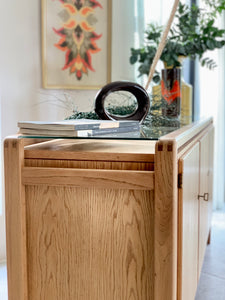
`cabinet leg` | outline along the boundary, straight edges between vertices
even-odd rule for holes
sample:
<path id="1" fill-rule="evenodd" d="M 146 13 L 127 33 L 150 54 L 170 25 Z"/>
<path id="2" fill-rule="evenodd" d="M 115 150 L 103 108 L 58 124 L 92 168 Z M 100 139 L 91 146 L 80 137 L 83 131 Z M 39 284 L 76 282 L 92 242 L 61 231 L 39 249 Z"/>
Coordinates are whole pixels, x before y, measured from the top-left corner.
<path id="1" fill-rule="evenodd" d="M 207 244 L 208 246 L 211 242 L 211 230 L 210 228 L 208 236 Z"/>

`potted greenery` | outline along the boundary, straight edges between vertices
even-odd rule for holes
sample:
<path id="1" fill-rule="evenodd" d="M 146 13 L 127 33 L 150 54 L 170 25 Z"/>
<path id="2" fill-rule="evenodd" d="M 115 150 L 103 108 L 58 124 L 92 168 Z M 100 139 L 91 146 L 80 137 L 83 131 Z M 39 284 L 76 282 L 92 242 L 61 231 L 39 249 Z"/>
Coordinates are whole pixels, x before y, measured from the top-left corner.
<path id="1" fill-rule="evenodd" d="M 187 57 L 192 59 L 199 58 L 202 66 L 205 66 L 211 69 L 216 66 L 215 62 L 211 59 L 202 55 L 207 51 L 222 48 L 225 44 L 225 40 L 224 38 L 225 30 L 216 27 L 215 24 L 216 19 L 225 9 L 225 0 L 205 0 L 206 8 L 204 9 L 199 8 L 197 5 L 193 4 L 189 7 L 188 5 L 180 3 L 175 18 L 174 23 L 170 31 L 163 51 L 160 58 L 167 66 L 173 67 L 177 67 L 181 66 L 180 56 Z M 150 67 L 153 61 L 160 39 L 162 33 L 163 27 L 155 24 L 151 23 L 145 33 L 146 35 L 146 45 L 137 49 L 131 48 L 130 64 L 139 63 L 139 75 L 141 76 L 145 74 L 148 75 Z M 153 80 L 157 84 L 160 79 L 159 72 L 156 71 Z"/>
<path id="2" fill-rule="evenodd" d="M 206 66 L 210 69 L 216 68 L 216 64 L 213 59 L 203 56 L 207 51 L 222 48 L 225 44 L 225 29 L 220 29 L 215 25 L 217 17 L 225 10 L 225 0 L 204 0 L 205 8 L 201 8 L 194 4 L 189 6 L 180 2 L 177 10 L 173 24 L 168 35 L 166 43 L 161 55 L 160 60 L 164 62 L 165 68 L 173 68 L 181 67 L 183 58 L 188 57 L 193 60 L 197 57 L 200 61 L 202 66 Z M 139 63 L 139 76 L 148 75 L 151 66 L 161 38 L 163 27 L 156 24 L 150 23 L 146 31 L 146 42 L 144 46 L 137 49 L 131 48 L 130 64 L 134 64 Z M 180 122 L 184 125 L 191 123 L 192 119 L 192 86 L 186 83 L 182 79 L 181 90 L 181 113 Z M 157 85 L 152 88 L 151 97 L 152 101 L 150 114 L 157 118 L 162 114 L 165 102 L 161 93 L 161 86 Z M 152 81 L 157 84 L 161 81 L 160 73 L 156 70 Z M 171 77 L 171 83 L 174 81 Z"/>

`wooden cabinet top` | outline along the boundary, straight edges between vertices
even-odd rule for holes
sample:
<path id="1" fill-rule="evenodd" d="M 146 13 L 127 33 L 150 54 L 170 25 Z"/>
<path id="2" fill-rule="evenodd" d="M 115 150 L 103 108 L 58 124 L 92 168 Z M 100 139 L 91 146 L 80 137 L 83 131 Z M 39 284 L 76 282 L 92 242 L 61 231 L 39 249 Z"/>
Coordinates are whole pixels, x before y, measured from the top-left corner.
<path id="1" fill-rule="evenodd" d="M 154 162 L 156 144 L 165 143 L 175 143 L 178 151 L 189 142 L 197 135 L 211 124 L 212 124 L 212 118 L 202 120 L 181 128 L 171 133 L 161 137 L 158 141 L 146 140 L 125 140 L 93 139 L 63 139 L 45 140 L 24 138 L 24 159 L 69 159 L 84 160 L 107 161 L 125 161 L 148 162 Z"/>

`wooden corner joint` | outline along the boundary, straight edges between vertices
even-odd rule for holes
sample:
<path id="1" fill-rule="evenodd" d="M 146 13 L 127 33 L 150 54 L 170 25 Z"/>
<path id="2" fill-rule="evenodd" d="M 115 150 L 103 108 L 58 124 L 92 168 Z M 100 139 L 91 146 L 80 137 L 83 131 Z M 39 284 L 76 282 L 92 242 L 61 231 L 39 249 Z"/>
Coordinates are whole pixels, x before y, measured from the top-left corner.
<path id="1" fill-rule="evenodd" d="M 174 152 L 172 151 L 176 150 L 176 141 L 172 140 L 170 141 L 159 141 L 157 145 L 157 151 L 162 152 L 160 151 Z"/>
<path id="2" fill-rule="evenodd" d="M 7 137 L 4 141 L 4 148 L 13 147 L 11 148 L 16 148 L 19 146 L 17 145 L 23 144 L 23 139 L 21 139 L 15 136 L 10 136 L 12 137 Z"/>
<path id="3" fill-rule="evenodd" d="M 12 148 L 15 148 L 16 149 L 18 145 L 18 141 L 17 140 L 13 140 L 12 143 Z"/>
<path id="4" fill-rule="evenodd" d="M 8 140 L 5 140 L 4 143 L 4 148 L 8 148 L 9 147 L 9 143 Z"/>
<path id="5" fill-rule="evenodd" d="M 167 150 L 168 152 L 172 152 L 173 150 L 173 144 L 172 143 L 168 143 L 167 146 Z"/>
<path id="6" fill-rule="evenodd" d="M 158 151 L 163 151 L 163 144 L 159 143 L 158 146 Z"/>

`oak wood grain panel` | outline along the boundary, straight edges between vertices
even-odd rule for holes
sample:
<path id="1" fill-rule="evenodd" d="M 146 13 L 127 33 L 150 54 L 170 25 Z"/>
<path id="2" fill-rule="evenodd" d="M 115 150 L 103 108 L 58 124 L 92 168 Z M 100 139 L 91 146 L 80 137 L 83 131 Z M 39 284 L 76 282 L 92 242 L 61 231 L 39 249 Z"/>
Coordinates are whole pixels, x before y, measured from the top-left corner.
<path id="1" fill-rule="evenodd" d="M 198 209 L 199 177 L 199 143 L 196 143 L 194 147 L 179 160 L 179 170 L 183 175 L 183 180 L 182 189 L 179 189 L 179 216 L 178 231 L 179 235 L 178 242 L 178 292 L 178 300 L 194 300 L 197 287 L 198 277 L 198 222 L 199 214 Z"/>
<path id="2" fill-rule="evenodd" d="M 155 246 L 155 285 L 154 289 L 155 293 L 155 300 L 175 300 L 177 296 L 177 208 L 177 152 L 176 143 L 173 141 L 168 141 L 164 142 L 160 141 L 156 145 L 155 172 L 155 221 L 154 226 Z"/>
<path id="3" fill-rule="evenodd" d="M 24 152 L 22 140 L 14 138 L 9 138 L 4 141 L 5 184 L 5 194 L 6 232 L 7 254 L 7 265 L 8 287 L 8 300 L 27 300 L 27 277 L 26 246 L 26 231 L 25 200 L 25 190 L 21 183 L 21 169 L 23 165 L 23 156 Z"/>
<path id="4" fill-rule="evenodd" d="M 119 140 L 115 141 L 111 140 L 90 140 L 86 139 L 80 140 L 78 139 L 72 140 L 66 139 L 68 140 L 55 140 L 48 142 L 40 144 L 27 146 L 25 149 L 25 158 L 55 159 L 70 159 L 96 161 L 117 161 L 148 162 L 154 162 L 154 153 L 155 141 L 143 141 L 139 140 L 131 141 Z"/>
<path id="5" fill-rule="evenodd" d="M 120 170 L 143 170 L 154 171 L 154 163 L 150 162 L 126 162 L 106 161 L 108 162 L 102 161 L 97 161 L 65 160 L 57 160 L 51 159 L 53 160 L 43 159 L 25 159 L 24 164 L 25 166 L 34 167 L 49 167 L 70 168 L 91 169 L 99 169 Z"/>
<path id="6" fill-rule="evenodd" d="M 153 299 L 153 279 L 154 275 L 153 264 L 154 249 L 153 244 L 153 214 L 154 198 L 153 191 L 136 191 L 88 188 L 72 188 L 37 186 L 27 186 L 26 190 L 27 208 L 28 264 L 29 286 L 29 299 L 36 300 L 106 300 L 126 300 L 130 299 L 145 300 Z"/>
<path id="7" fill-rule="evenodd" d="M 60 168 L 22 167 L 22 180 L 23 184 L 28 185 L 40 184 L 68 186 L 82 186 L 86 187 L 93 186 L 102 188 L 106 188 L 109 186 L 112 188 L 152 190 L 154 189 L 154 172 L 148 171 L 136 171 L 114 170 L 103 170 Z"/>

